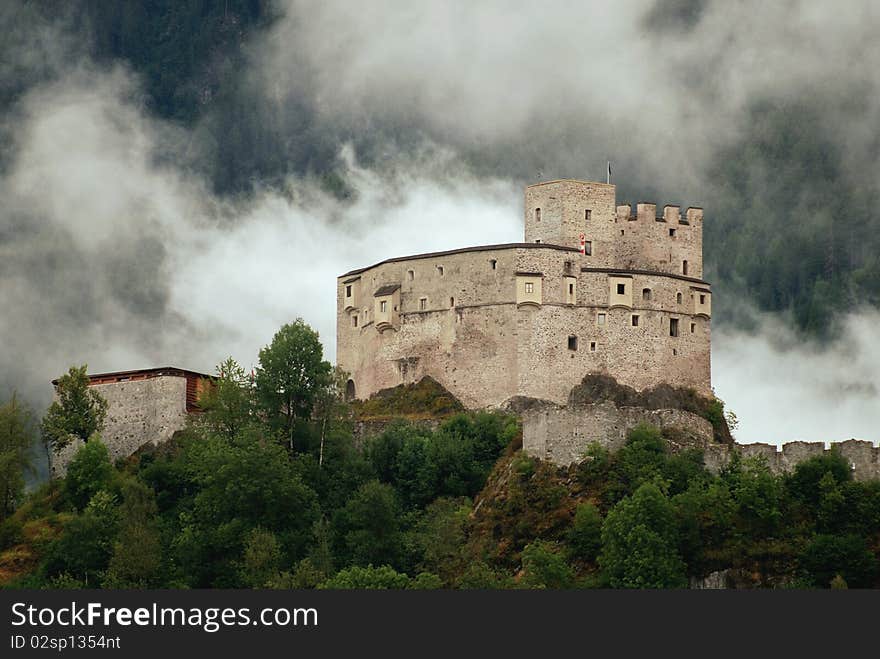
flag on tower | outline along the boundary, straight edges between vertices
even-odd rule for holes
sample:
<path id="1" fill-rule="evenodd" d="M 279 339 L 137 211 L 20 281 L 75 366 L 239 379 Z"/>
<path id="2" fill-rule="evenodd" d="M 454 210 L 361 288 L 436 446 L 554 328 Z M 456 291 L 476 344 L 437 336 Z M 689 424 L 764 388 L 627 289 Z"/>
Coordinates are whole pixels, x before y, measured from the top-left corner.
<path id="1" fill-rule="evenodd" d="M 611 164 L 610 160 L 608 161 L 607 162 L 607 183 L 610 184 L 612 171 Z"/>

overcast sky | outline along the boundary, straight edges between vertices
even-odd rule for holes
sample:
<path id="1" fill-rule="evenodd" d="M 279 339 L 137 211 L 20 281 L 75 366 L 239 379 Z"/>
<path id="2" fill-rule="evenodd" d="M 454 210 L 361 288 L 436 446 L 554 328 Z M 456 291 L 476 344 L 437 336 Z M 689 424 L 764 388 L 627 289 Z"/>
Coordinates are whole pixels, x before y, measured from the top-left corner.
<path id="1" fill-rule="evenodd" d="M 50 381 L 73 363 L 88 363 L 92 372 L 171 364 L 208 372 L 230 353 L 248 368 L 279 326 L 300 316 L 320 332 L 328 358 L 335 358 L 335 276 L 391 256 L 522 239 L 522 186 L 541 177 L 603 178 L 606 158 L 613 158 L 621 200 L 703 205 L 709 224 L 721 185 L 706 173 L 713 156 L 749 130 L 751 103 L 757 98 L 795 99 L 810 106 L 846 148 L 849 175 L 858 185 L 877 186 L 877 164 L 868 148 L 878 129 L 878 10 L 871 0 L 847 2 L 846 12 L 826 1 L 716 2 L 695 0 L 608 2 L 402 2 L 375 0 L 355 13 L 350 2 L 290 0 L 283 18 L 249 44 L 254 116 L 292 126 L 304 98 L 323 134 L 357 136 L 337 148 L 355 196 L 343 202 L 324 193 L 312 178 L 291 171 L 282 188 L 268 188 L 248 198 L 217 196 L 198 170 L 180 165 L 201 148 L 199 131 L 158 119 L 144 109 L 142 81 L 127 67 L 94 64 L 62 30 L 28 39 L 0 64 L 0 84 L 37 68 L 46 74 L 1 117 L 6 136 L 0 180 L 0 387 L 19 389 L 38 406 L 48 402 Z M 880 439 L 878 316 L 873 309 L 854 309 L 838 339 L 823 345 L 808 343 L 789 329 L 786 319 L 754 313 L 746 301 L 715 299 L 712 306 L 742 307 L 757 320 L 748 333 L 716 323 L 713 332 L 713 376 L 716 392 L 740 418 L 739 441 Z M 377 136 L 369 159 L 360 157 L 358 126 Z"/>

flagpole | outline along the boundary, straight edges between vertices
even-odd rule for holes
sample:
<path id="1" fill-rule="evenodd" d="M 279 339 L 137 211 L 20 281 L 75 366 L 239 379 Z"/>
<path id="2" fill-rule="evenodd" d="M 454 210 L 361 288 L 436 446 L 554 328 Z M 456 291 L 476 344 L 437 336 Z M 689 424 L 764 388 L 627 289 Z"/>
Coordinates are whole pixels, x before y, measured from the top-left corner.
<path id="1" fill-rule="evenodd" d="M 611 160 L 607 161 L 607 184 L 611 184 L 611 165 L 610 161 Z"/>

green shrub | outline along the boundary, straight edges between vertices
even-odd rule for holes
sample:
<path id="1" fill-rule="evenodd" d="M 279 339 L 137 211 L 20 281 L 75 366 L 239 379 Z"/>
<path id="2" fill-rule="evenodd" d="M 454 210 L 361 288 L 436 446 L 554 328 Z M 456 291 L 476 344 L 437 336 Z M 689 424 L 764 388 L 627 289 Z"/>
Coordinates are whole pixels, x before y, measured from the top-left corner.
<path id="1" fill-rule="evenodd" d="M 566 539 L 572 557 L 587 561 L 595 561 L 601 548 L 602 517 L 596 507 L 590 503 L 584 503 L 577 506 L 571 528 L 566 535 Z"/>
<path id="2" fill-rule="evenodd" d="M 68 466 L 65 481 L 65 494 L 76 508 L 82 510 L 89 502 L 96 493 L 102 490 L 109 490 L 114 477 L 114 469 L 111 463 L 108 450 L 101 440 L 96 434 L 78 449 Z"/>

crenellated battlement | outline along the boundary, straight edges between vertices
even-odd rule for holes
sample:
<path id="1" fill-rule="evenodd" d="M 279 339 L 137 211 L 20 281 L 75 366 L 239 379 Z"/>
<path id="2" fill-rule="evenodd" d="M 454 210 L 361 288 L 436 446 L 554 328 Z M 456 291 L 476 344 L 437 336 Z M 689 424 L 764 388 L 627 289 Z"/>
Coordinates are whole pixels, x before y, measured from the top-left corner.
<path id="1" fill-rule="evenodd" d="M 649 202 L 637 202 L 634 212 L 631 204 L 621 204 L 616 206 L 616 221 L 649 221 L 664 222 L 672 224 L 696 225 L 702 222 L 703 216 L 703 209 L 699 207 L 688 207 L 682 216 L 680 205 L 665 205 L 661 214 L 657 215 L 657 204 Z"/>

